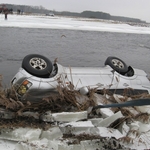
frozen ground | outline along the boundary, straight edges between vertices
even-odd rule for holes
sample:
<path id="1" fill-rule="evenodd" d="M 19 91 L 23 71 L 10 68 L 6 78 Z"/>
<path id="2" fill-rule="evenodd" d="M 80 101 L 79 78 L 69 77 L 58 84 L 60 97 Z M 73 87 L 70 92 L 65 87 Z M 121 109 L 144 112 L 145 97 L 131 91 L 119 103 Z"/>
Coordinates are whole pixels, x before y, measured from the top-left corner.
<path id="1" fill-rule="evenodd" d="M 111 21 L 102 20 L 98 19 L 94 19 L 76 18 L 62 17 L 40 16 L 22 15 L 8 15 L 8 19 L 6 20 L 5 21 L 4 16 L 2 13 L 0 16 L 0 26 L 7 27 L 12 27 L 31 28 L 42 28 L 61 29 L 82 30 L 100 31 L 119 32 L 131 33 L 146 34 L 150 34 L 150 27 L 145 27 L 143 24 L 142 26 L 137 24 L 136 25 L 134 24 L 130 25 L 126 23 L 117 22 Z"/>

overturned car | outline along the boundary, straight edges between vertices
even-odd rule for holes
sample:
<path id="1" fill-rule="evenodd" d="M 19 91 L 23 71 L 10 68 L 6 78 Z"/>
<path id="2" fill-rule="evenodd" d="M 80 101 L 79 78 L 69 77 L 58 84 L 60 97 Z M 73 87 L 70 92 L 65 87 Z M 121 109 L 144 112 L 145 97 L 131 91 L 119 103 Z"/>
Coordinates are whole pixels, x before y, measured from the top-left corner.
<path id="1" fill-rule="evenodd" d="M 47 57 L 37 54 L 30 54 L 25 56 L 22 62 L 22 65 L 16 75 L 12 78 L 11 83 L 12 87 L 17 94 L 19 99 L 23 102 L 29 101 L 34 103 L 40 101 L 44 97 L 48 96 L 51 93 L 55 93 L 58 86 L 67 87 L 73 90 L 79 90 L 83 94 L 88 94 L 88 90 L 94 88 L 97 92 L 101 92 L 104 90 L 108 90 L 114 92 L 121 95 L 126 88 L 129 94 L 150 93 L 150 82 L 148 78 L 146 73 L 142 70 L 133 68 L 134 67 L 129 66 L 122 60 L 116 57 L 111 56 L 107 58 L 105 62 L 105 66 L 101 67 L 64 67 L 55 60 L 53 64 Z"/>

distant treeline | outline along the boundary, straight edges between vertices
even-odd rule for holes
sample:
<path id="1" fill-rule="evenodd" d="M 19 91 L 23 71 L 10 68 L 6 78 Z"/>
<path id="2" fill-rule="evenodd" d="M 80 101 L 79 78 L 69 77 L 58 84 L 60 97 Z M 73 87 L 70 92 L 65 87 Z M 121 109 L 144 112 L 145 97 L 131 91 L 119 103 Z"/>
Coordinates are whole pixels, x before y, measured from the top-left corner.
<path id="1" fill-rule="evenodd" d="M 119 16 L 112 16 L 108 13 L 106 13 L 98 11 L 94 12 L 95 11 L 84 11 L 80 13 L 71 12 L 65 11 L 59 12 L 54 10 L 50 10 L 46 9 L 42 6 L 35 6 L 19 5 L 5 4 L 5 6 L 9 9 L 13 9 L 14 12 L 18 12 L 16 11 L 19 10 L 25 13 L 31 13 L 46 14 L 51 12 L 55 14 L 55 15 L 66 16 L 82 17 L 89 18 L 94 18 L 110 20 L 126 22 L 144 23 L 146 23 L 146 21 L 142 21 L 142 20 L 136 18 L 132 18 Z M 2 5 L 4 4 L 0 4 L 0 6 Z"/>

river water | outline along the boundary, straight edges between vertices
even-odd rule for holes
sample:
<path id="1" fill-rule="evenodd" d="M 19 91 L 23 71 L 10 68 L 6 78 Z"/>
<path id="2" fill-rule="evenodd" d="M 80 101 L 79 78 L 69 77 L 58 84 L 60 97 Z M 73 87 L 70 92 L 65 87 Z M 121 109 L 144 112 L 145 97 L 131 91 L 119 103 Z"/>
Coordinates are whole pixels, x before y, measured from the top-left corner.
<path id="1" fill-rule="evenodd" d="M 145 70 L 149 76 L 150 72 L 150 67 L 149 63 L 150 53 L 150 35 L 148 34 L 117 33 L 110 32 L 90 31 L 71 30 L 53 29 L 40 29 L 18 28 L 14 28 L 0 27 L 0 73 L 3 77 L 3 82 L 4 86 L 8 86 L 11 79 L 15 74 L 18 70 L 21 65 L 23 57 L 28 54 L 35 53 L 44 55 L 48 57 L 52 62 L 56 58 L 58 58 L 58 62 L 65 66 L 103 66 L 105 61 L 108 56 L 115 56 L 120 58 L 129 65 L 141 69 Z"/>

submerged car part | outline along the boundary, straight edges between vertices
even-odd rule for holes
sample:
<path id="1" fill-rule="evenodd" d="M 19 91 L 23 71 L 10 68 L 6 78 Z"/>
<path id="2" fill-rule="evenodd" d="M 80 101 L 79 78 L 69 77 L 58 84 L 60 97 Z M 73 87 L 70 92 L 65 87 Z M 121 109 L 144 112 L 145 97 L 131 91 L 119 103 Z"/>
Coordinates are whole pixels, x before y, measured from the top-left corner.
<path id="1" fill-rule="evenodd" d="M 53 65 L 50 60 L 44 56 L 37 54 L 31 54 L 26 56 L 25 56 L 22 62 L 22 66 L 17 73 L 13 78 L 11 82 L 12 86 L 16 91 L 19 98 L 22 102 L 26 102 L 27 100 L 31 102 L 38 102 L 52 93 L 58 92 L 57 87 L 59 86 L 63 88 L 67 88 L 71 90 L 77 90 L 84 94 L 88 94 L 89 89 L 95 89 L 98 91 L 107 90 L 112 91 L 117 94 L 117 93 L 121 94 L 126 89 L 133 92 L 131 94 L 150 93 L 150 82 L 148 78 L 146 73 L 142 70 L 138 69 L 128 66 L 120 59 L 116 57 L 108 57 L 105 62 L 105 67 L 64 67 L 56 62 L 55 61 Z"/>

